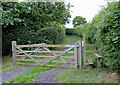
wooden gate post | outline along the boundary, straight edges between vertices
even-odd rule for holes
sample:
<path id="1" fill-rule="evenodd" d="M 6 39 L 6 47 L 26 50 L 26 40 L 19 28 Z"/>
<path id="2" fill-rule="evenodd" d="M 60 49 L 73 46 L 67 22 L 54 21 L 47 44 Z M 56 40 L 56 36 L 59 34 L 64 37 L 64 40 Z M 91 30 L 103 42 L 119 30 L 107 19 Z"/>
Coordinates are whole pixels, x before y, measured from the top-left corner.
<path id="1" fill-rule="evenodd" d="M 79 48 L 78 46 L 77 51 L 78 55 L 77 53 L 78 59 L 77 57 L 78 61 L 78 65 L 80 69 L 82 66 L 82 42 L 80 41 L 78 41 Z"/>
<path id="2" fill-rule="evenodd" d="M 83 34 L 83 43 L 84 41 L 83 45 L 84 43 L 83 49 L 84 61 L 84 65 L 86 65 L 86 43 L 85 32 Z"/>
<path id="3" fill-rule="evenodd" d="M 12 41 L 12 52 L 13 60 L 13 64 L 16 64 L 16 41 Z"/>
<path id="4" fill-rule="evenodd" d="M 78 61 L 77 56 L 77 47 L 74 47 L 74 58 L 75 64 L 75 68 L 78 68 L 78 64 L 77 59 Z M 76 43 L 73 45 L 77 45 L 77 41 Z"/>

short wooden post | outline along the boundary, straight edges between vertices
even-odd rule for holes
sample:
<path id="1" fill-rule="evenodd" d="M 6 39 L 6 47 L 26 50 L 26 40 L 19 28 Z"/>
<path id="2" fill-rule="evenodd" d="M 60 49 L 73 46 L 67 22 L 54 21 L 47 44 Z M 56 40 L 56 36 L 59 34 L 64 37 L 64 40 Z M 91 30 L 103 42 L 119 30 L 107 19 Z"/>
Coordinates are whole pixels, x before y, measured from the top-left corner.
<path id="1" fill-rule="evenodd" d="M 79 67 L 78 66 L 77 63 L 78 65 L 77 60 L 77 47 L 74 47 L 74 58 L 75 64 L 75 68 Z M 77 45 L 77 43 L 74 44 Z"/>
<path id="2" fill-rule="evenodd" d="M 16 64 L 16 41 L 12 41 L 12 52 L 13 60 L 13 64 Z"/>
<path id="3" fill-rule="evenodd" d="M 84 65 L 86 65 L 86 42 L 85 35 L 85 31 L 83 34 L 83 39 L 84 45 L 83 49 L 84 51 L 83 50 L 84 60 Z"/>
<path id="4" fill-rule="evenodd" d="M 83 42 L 79 41 L 78 42 L 79 47 L 78 47 L 77 51 L 78 55 L 77 53 L 78 57 L 78 65 L 80 69 L 82 66 L 82 43 Z"/>
<path id="5" fill-rule="evenodd" d="M 99 69 L 101 65 L 100 64 L 100 58 L 97 58 L 97 66 Z"/>

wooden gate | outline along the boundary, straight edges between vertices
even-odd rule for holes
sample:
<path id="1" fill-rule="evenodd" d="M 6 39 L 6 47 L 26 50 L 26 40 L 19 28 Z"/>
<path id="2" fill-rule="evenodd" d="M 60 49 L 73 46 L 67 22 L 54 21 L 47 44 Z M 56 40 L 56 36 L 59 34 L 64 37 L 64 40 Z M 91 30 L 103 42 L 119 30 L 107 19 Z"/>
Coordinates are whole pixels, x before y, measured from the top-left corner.
<path id="1" fill-rule="evenodd" d="M 16 41 L 13 41 L 12 44 L 12 48 L 13 62 L 14 64 L 18 64 L 33 65 L 47 66 L 60 67 L 64 67 L 77 68 L 81 68 L 82 64 L 82 59 L 81 48 L 82 44 L 81 46 L 81 41 L 77 41 L 74 45 L 48 45 L 44 43 L 42 44 L 25 45 L 17 45 Z M 60 51 L 55 51 L 59 49 L 58 48 L 65 48 L 64 50 Z"/>

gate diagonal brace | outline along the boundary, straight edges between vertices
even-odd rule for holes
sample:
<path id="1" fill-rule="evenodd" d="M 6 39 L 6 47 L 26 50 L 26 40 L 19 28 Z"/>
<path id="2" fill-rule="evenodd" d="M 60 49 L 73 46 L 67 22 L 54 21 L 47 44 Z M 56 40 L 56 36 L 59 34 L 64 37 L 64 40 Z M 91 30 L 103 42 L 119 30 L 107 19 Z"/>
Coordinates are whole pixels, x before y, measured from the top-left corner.
<path id="1" fill-rule="evenodd" d="M 29 53 L 30 56 L 31 54 L 35 52 L 34 51 L 36 51 L 40 50 L 40 47 L 39 47 L 34 50 L 33 51 L 33 52 Z M 40 45 L 44 45 L 46 43 L 41 43 L 43 44 L 38 44 Z M 23 58 L 21 59 L 23 59 L 27 58 L 25 57 Z M 36 44 L 35 43 L 35 45 L 36 45 Z"/>
<path id="2" fill-rule="evenodd" d="M 50 50 L 47 48 L 43 48 L 50 52 L 55 56 L 58 56 L 61 60 L 65 62 L 65 60 L 61 58 L 61 57 L 54 53 Z"/>
<path id="3" fill-rule="evenodd" d="M 29 55 L 31 54 L 28 54 L 19 48 L 16 48 L 19 50 L 25 54 L 25 55 L 29 57 L 39 65 L 40 65 L 43 66 Z"/>
<path id="4" fill-rule="evenodd" d="M 50 52 L 55 56 L 57 56 L 57 55 L 47 48 L 45 46 L 44 49 Z M 60 59 L 65 62 L 66 61 L 59 56 Z M 46 45 L 48 44 L 42 43 L 45 45 Z"/>
<path id="5" fill-rule="evenodd" d="M 58 57 L 72 49 L 74 47 L 70 47 L 70 48 L 64 51 L 60 54 L 57 55 L 53 58 L 43 64 L 44 65 L 50 62 Z"/>

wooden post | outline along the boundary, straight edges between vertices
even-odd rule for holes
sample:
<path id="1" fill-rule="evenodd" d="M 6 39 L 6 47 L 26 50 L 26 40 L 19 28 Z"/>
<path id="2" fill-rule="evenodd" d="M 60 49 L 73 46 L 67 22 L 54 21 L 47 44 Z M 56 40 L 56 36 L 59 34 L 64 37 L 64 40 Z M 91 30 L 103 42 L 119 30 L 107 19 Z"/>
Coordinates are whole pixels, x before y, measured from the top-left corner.
<path id="1" fill-rule="evenodd" d="M 99 69 L 101 65 L 100 64 L 100 58 L 97 58 L 97 66 Z"/>
<path id="2" fill-rule="evenodd" d="M 78 65 L 77 60 L 77 47 L 74 47 L 74 58 L 75 64 L 75 68 L 79 67 L 78 66 L 77 63 Z M 77 43 L 74 44 L 77 45 Z"/>
<path id="3" fill-rule="evenodd" d="M 84 65 L 86 65 L 86 51 L 85 53 L 86 49 L 86 41 L 85 37 L 85 33 L 84 31 L 83 35 L 84 47 L 83 48 L 84 52 L 83 50 L 84 60 Z"/>
<path id="4" fill-rule="evenodd" d="M 78 59 L 77 57 L 78 61 L 78 65 L 80 69 L 82 66 L 82 43 L 83 42 L 79 41 L 78 42 L 79 47 L 78 47 L 77 51 L 78 55 L 77 53 Z"/>
<path id="5" fill-rule="evenodd" d="M 12 41 L 12 52 L 13 60 L 13 64 L 16 64 L 16 41 Z"/>

